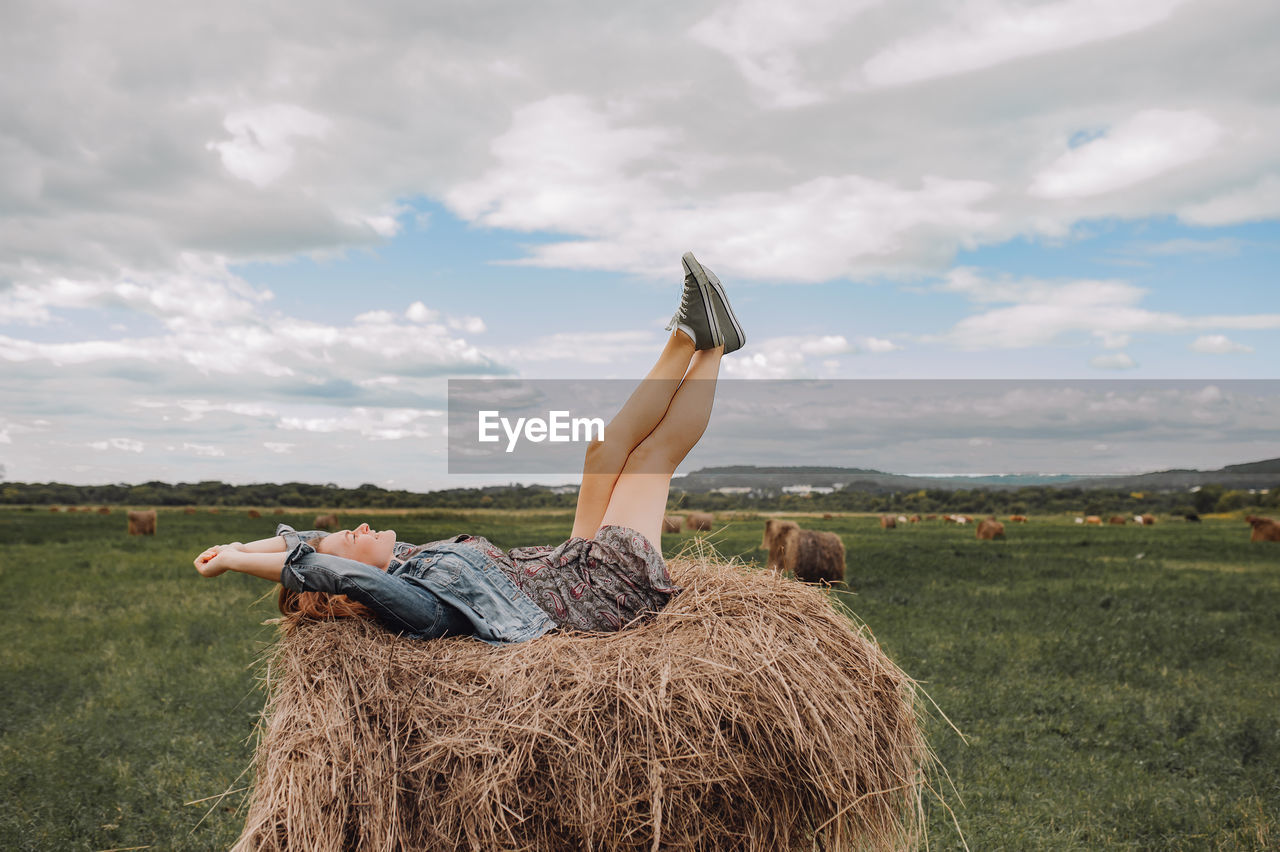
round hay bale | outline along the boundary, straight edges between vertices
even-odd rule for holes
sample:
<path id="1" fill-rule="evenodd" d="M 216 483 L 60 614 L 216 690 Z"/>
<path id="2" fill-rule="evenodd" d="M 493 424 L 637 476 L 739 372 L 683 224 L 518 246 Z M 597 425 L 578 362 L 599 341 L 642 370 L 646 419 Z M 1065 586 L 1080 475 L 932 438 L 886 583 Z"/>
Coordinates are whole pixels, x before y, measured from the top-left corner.
<path id="1" fill-rule="evenodd" d="M 287 621 L 264 671 L 268 695 L 255 758 L 256 780 L 238 850 L 451 849 L 518 850 L 787 849 L 878 850 L 912 848 L 919 842 L 922 787 L 931 757 L 919 727 L 913 682 L 820 591 L 769 572 L 700 559 L 675 558 L 668 568 L 684 591 L 651 621 L 615 634 L 554 633 L 525 644 L 495 647 L 466 638 L 423 641 L 400 638 L 364 620 Z"/>

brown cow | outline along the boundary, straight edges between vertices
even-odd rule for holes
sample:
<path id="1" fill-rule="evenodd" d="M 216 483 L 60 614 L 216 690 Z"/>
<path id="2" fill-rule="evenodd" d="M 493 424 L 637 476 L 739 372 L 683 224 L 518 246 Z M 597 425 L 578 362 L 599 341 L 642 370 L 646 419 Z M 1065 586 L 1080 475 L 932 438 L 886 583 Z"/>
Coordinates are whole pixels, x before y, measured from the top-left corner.
<path id="1" fill-rule="evenodd" d="M 197 511 L 195 507 L 188 506 L 183 509 L 185 515 L 194 515 Z"/>
<path id="2" fill-rule="evenodd" d="M 1024 515 L 1016 514 L 1010 516 L 1009 520 L 1013 523 L 1024 523 L 1028 522 L 1028 517 Z"/>
<path id="3" fill-rule="evenodd" d="M 1084 523 L 1088 525 L 1102 525 L 1102 521 L 1100 517 L 1095 515 L 1089 515 L 1084 519 Z"/>
<path id="4" fill-rule="evenodd" d="M 882 529 L 891 529 L 896 528 L 897 522 L 895 517 L 887 515 L 882 515 L 880 518 L 880 525 Z"/>
<path id="5" fill-rule="evenodd" d="M 690 512 L 686 517 L 685 521 L 688 529 L 696 531 L 709 531 L 712 529 L 715 519 L 711 513 L 701 512 Z"/>
<path id="6" fill-rule="evenodd" d="M 774 570 L 782 570 L 780 562 L 775 562 L 773 558 L 776 542 L 786 533 L 793 529 L 800 529 L 795 522 L 768 518 L 765 522 L 761 548 L 769 552 L 770 556 L 768 567 Z"/>
<path id="7" fill-rule="evenodd" d="M 334 531 L 339 527 L 339 522 L 336 514 L 329 513 L 316 516 L 313 522 L 313 528 L 319 530 L 323 530 Z"/>
<path id="8" fill-rule="evenodd" d="M 147 510 L 145 511 L 127 511 L 128 535 L 156 535 L 157 515 L 156 510 Z"/>
<path id="9" fill-rule="evenodd" d="M 1156 524 L 1156 517 L 1149 514 L 1143 514 L 1137 517 L 1141 525 L 1148 526 Z"/>
<path id="10" fill-rule="evenodd" d="M 932 521 L 937 520 L 938 516 L 938 515 L 934 514 L 930 514 L 926 516 L 926 520 L 928 521 Z"/>
<path id="11" fill-rule="evenodd" d="M 273 511 L 273 515 L 281 515 L 285 514 L 285 509 L 277 507 Z"/>
<path id="12" fill-rule="evenodd" d="M 911 523 L 920 523 L 922 519 L 920 515 L 917 514 L 910 516 L 909 521 Z"/>
<path id="13" fill-rule="evenodd" d="M 1280 542 L 1280 524 L 1273 519 L 1251 516 L 1247 516 L 1245 520 L 1252 526 L 1251 542 Z"/>
<path id="14" fill-rule="evenodd" d="M 1005 533 L 1004 524 L 992 518 L 988 518 L 981 521 L 978 525 L 976 531 L 976 537 L 980 540 L 984 540 L 1005 539 Z"/>
<path id="15" fill-rule="evenodd" d="M 111 508 L 104 506 L 98 509 L 98 514 L 102 515 L 106 515 L 111 514 Z"/>
<path id="16" fill-rule="evenodd" d="M 1112 525 L 1124 525 L 1127 523 L 1127 519 L 1125 517 L 1118 515 L 1114 515 L 1110 517 L 1110 518 L 1108 523 Z"/>
<path id="17" fill-rule="evenodd" d="M 680 533 L 683 527 L 684 519 L 682 516 L 672 516 L 664 515 L 662 523 L 662 533 Z"/>
<path id="18" fill-rule="evenodd" d="M 250 509 L 247 514 L 250 519 L 257 519 L 261 517 L 261 513 L 255 509 Z"/>
<path id="19" fill-rule="evenodd" d="M 791 573 L 800 582 L 843 582 L 845 574 L 845 548 L 839 536 L 830 532 L 802 529 L 792 522 L 779 522 L 774 528 L 774 534 L 769 552 L 769 566 L 774 570 Z"/>

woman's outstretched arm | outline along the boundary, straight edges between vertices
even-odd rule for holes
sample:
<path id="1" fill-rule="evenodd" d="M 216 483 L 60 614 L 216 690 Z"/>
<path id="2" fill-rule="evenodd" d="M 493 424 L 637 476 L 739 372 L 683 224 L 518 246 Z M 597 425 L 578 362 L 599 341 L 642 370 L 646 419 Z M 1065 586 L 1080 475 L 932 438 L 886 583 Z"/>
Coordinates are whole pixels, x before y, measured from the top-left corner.
<path id="1" fill-rule="evenodd" d="M 215 577 L 229 571 L 244 573 L 274 582 L 280 582 L 286 556 L 282 548 L 277 552 L 250 552 L 231 545 L 219 545 L 205 550 L 193 561 L 197 570 L 203 577 Z"/>

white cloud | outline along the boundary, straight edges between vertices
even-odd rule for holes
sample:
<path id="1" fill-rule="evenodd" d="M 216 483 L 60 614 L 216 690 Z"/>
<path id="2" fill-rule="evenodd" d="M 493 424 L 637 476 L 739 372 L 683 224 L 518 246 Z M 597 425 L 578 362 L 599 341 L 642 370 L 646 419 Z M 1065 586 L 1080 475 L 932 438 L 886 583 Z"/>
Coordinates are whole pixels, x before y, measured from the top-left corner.
<path id="1" fill-rule="evenodd" d="M 276 454 L 290 454 L 298 444 L 286 442 L 269 442 L 263 442 L 263 446 L 269 451 Z"/>
<path id="2" fill-rule="evenodd" d="M 193 453 L 198 456 L 207 457 L 222 457 L 226 456 L 226 451 L 213 445 L 190 443 L 192 442 L 183 442 L 182 449 Z"/>
<path id="3" fill-rule="evenodd" d="M 995 224 L 995 217 L 980 207 L 995 189 L 986 183 L 924 175 L 913 189 L 854 175 L 819 177 L 775 191 L 736 191 L 705 197 L 689 195 L 674 148 L 678 133 L 664 127 L 628 124 L 625 110 L 606 111 L 581 98 L 554 97 L 517 111 L 511 129 L 492 145 L 497 164 L 477 180 L 457 186 L 446 198 L 458 214 L 487 226 L 522 230 L 545 229 L 582 235 L 580 239 L 532 245 L 526 263 L 557 268 L 622 269 L 656 277 L 669 274 L 670 260 L 692 244 L 721 271 L 736 277 L 793 281 L 821 281 L 849 274 L 855 269 L 892 266 L 898 253 L 930 253 Z"/>
<path id="4" fill-rule="evenodd" d="M 1111 129 L 1106 135 L 1066 151 L 1036 176 L 1029 190 L 1031 195 L 1048 199 L 1065 199 L 1085 197 L 1111 192 L 1149 179 L 1204 157 L 1216 147 L 1225 132 L 1212 118 L 1195 111 L 1153 110 L 1140 112 Z"/>
<path id="5" fill-rule="evenodd" d="M 903 347 L 889 340 L 873 337 L 858 338 L 857 345 L 860 350 L 875 354 L 881 354 L 903 349 Z"/>
<path id="6" fill-rule="evenodd" d="M 1268 174 L 1252 186 L 1225 192 L 1205 202 L 1188 204 L 1178 210 L 1178 217 L 1189 224 L 1205 226 L 1219 226 L 1280 218 L 1280 176 Z"/>
<path id="7" fill-rule="evenodd" d="M 769 338 L 724 358 L 721 363 L 721 370 L 728 378 L 762 379 L 812 378 L 815 374 L 814 362 L 821 364 L 828 360 L 827 356 L 851 353 L 856 348 L 842 335 L 825 335 L 817 337 L 799 337 L 789 336 Z"/>
<path id="8" fill-rule="evenodd" d="M 208 142 L 209 149 L 217 151 L 225 168 L 236 177 L 262 187 L 274 182 L 292 167 L 295 156 L 295 141 L 302 139 L 323 139 L 331 125 L 328 119 L 296 105 L 288 104 L 272 104 L 259 107 L 235 111 L 225 117 L 223 125 L 233 138 L 229 140 Z"/>
<path id="9" fill-rule="evenodd" d="M 1094 333 L 1103 347 L 1107 349 L 1122 349 L 1128 346 L 1132 339 L 1131 335 L 1124 333 L 1105 330 L 1096 330 Z"/>
<path id="10" fill-rule="evenodd" d="M 744 78 L 767 107 L 801 107 L 826 99 L 819 86 L 805 79 L 802 60 L 806 49 L 831 39 L 835 29 L 869 8 L 879 4 L 880 0 L 793 0 L 784 4 L 767 0 L 733 0 L 722 5 L 690 29 L 689 36 L 695 41 L 730 58 Z"/>
<path id="11" fill-rule="evenodd" d="M 135 439 L 119 438 L 113 438 L 105 440 L 92 442 L 88 445 L 96 450 L 103 451 L 113 449 L 133 453 L 142 453 L 145 448 L 144 443 Z"/>
<path id="12" fill-rule="evenodd" d="M 1132 33 L 1161 22 L 1187 0 L 1127 0 L 1121 4 L 1105 0 L 1061 0 L 1027 7 L 1008 2 L 970 2 L 948 6 L 955 18 L 950 22 L 918 35 L 909 36 L 881 50 L 865 62 L 861 71 L 867 83 L 873 86 L 896 86 L 995 66 L 1020 58 L 1067 49 Z"/>
<path id="13" fill-rule="evenodd" d="M 1127 354 L 1123 352 L 1118 352 L 1104 355 L 1098 355 L 1090 359 L 1089 364 L 1097 369 L 1115 370 L 1134 369 L 1137 365 L 1135 361 Z"/>
<path id="14" fill-rule="evenodd" d="M 1210 354 L 1252 353 L 1254 350 L 1249 346 L 1235 342 L 1223 335 L 1203 335 L 1195 339 L 1189 346 L 1190 350 L 1199 353 Z"/>
<path id="15" fill-rule="evenodd" d="M 1199 329 L 1280 329 L 1280 313 L 1189 316 L 1145 309 L 1140 304 L 1149 292 L 1124 281 L 1075 281 L 1053 282 L 1033 279 L 987 278 L 971 267 L 952 270 L 938 290 L 959 293 L 977 304 L 1002 303 L 1008 306 L 991 308 L 958 321 L 948 332 L 928 339 L 974 350 L 1046 346 L 1074 333 L 1092 335 L 1110 349 L 1126 346 L 1134 333 L 1176 333 Z"/>
<path id="16" fill-rule="evenodd" d="M 282 417 L 279 422 L 279 428 L 289 431 L 297 431 L 326 434 L 331 433 L 354 433 L 369 440 L 382 441 L 402 440 L 407 438 L 424 439 L 440 436 L 444 412 L 437 410 L 429 410 L 355 407 L 338 413 L 311 417 L 289 416 Z"/>
<path id="17" fill-rule="evenodd" d="M 429 308 L 421 301 L 414 301 L 406 311 L 405 316 L 410 320 L 417 323 L 437 322 L 440 317 L 440 312 Z"/>

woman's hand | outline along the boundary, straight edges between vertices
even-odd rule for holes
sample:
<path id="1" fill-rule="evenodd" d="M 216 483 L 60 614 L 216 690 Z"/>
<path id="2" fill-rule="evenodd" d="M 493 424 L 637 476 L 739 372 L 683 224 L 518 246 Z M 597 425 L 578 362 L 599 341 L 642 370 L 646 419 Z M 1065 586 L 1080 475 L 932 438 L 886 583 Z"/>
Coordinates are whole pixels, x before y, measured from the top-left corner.
<path id="1" fill-rule="evenodd" d="M 199 573 L 205 577 L 215 577 L 231 569 L 233 554 L 243 552 L 243 545 L 238 542 L 210 547 L 197 556 L 193 563 Z"/>

